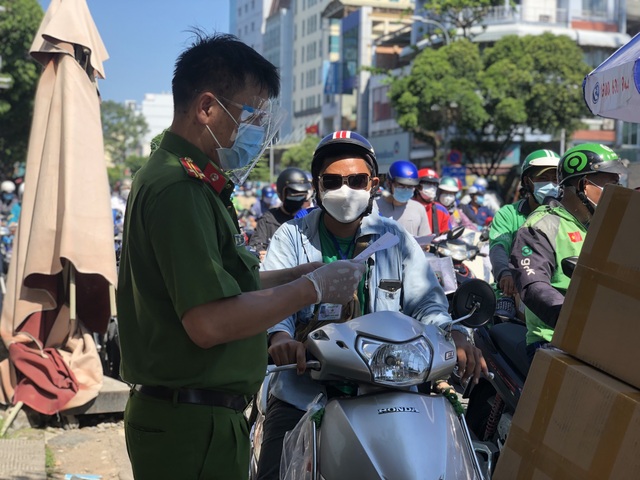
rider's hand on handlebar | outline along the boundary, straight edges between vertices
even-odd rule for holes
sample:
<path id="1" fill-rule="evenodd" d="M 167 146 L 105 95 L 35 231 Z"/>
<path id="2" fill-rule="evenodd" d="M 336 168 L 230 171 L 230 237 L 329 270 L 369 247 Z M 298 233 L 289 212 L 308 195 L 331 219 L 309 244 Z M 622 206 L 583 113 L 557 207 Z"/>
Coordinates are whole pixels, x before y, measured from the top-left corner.
<path id="1" fill-rule="evenodd" d="M 515 282 L 511 274 L 506 273 L 502 275 L 502 276 L 499 282 L 499 287 L 502 292 L 505 296 L 514 296 L 517 292 Z"/>
<path id="2" fill-rule="evenodd" d="M 452 331 L 452 337 L 456 346 L 458 363 L 457 364 L 460 377 L 460 384 L 465 385 L 467 381 L 473 379 L 474 384 L 477 384 L 481 376 L 489 374 L 487 365 L 481 351 L 471 343 L 463 333 L 459 331 Z"/>
<path id="3" fill-rule="evenodd" d="M 286 332 L 276 332 L 271 337 L 268 352 L 277 366 L 292 364 L 297 362 L 297 371 L 299 375 L 303 374 L 306 369 L 306 349 L 304 344 L 294 339 Z"/>

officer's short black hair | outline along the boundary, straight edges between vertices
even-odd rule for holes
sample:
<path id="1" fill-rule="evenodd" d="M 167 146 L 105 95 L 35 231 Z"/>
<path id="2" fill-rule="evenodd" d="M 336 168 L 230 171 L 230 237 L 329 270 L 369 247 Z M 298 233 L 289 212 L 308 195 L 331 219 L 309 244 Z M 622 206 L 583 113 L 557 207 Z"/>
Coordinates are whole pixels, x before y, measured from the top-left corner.
<path id="1" fill-rule="evenodd" d="M 222 97 L 231 98 L 238 92 L 246 88 L 249 83 L 253 82 L 266 91 L 271 99 L 277 97 L 280 91 L 280 78 L 276 67 L 253 49 L 231 34 L 220 34 L 206 35 L 198 30 L 193 30 L 196 39 L 193 44 L 178 57 L 175 66 L 172 87 L 174 110 L 186 109 L 197 95 L 205 91 L 209 91 Z"/>

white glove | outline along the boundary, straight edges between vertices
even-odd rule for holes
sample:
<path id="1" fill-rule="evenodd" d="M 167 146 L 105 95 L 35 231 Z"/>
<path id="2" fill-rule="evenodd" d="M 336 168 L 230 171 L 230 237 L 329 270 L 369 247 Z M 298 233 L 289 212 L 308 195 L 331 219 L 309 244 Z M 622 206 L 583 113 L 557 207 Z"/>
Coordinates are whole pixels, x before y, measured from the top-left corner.
<path id="1" fill-rule="evenodd" d="M 325 265 L 303 276 L 310 280 L 313 284 L 317 293 L 317 298 L 316 303 L 329 303 L 345 305 L 352 299 L 366 268 L 365 262 L 356 262 L 349 260 L 340 260 Z"/>

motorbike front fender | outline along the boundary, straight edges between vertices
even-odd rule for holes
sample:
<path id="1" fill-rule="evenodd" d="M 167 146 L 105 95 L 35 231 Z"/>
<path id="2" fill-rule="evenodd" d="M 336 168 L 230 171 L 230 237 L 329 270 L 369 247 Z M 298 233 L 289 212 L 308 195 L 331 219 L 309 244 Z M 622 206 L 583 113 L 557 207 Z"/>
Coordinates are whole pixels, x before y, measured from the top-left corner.
<path id="1" fill-rule="evenodd" d="M 319 433 L 319 468 L 320 478 L 332 479 L 367 480 L 381 479 L 412 480 L 419 478 L 424 480 L 469 479 L 481 479 L 474 456 L 473 449 L 460 417 L 456 415 L 449 401 L 442 396 L 405 392 L 386 392 L 358 397 L 334 399 L 327 404 Z"/>

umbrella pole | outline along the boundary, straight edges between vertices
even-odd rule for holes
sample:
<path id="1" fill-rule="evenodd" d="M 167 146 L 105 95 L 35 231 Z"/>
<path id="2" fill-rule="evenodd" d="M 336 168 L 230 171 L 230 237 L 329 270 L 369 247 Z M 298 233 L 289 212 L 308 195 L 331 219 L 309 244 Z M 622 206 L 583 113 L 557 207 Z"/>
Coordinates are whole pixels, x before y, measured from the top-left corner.
<path id="1" fill-rule="evenodd" d="M 116 297 L 115 293 L 115 288 L 113 284 L 109 284 L 109 292 L 110 304 L 111 316 L 113 317 L 117 316 Z"/>
<path id="2" fill-rule="evenodd" d="M 76 287 L 75 268 L 71 262 L 69 264 L 70 270 L 69 293 L 70 320 L 76 320 L 77 311 L 76 310 Z"/>

